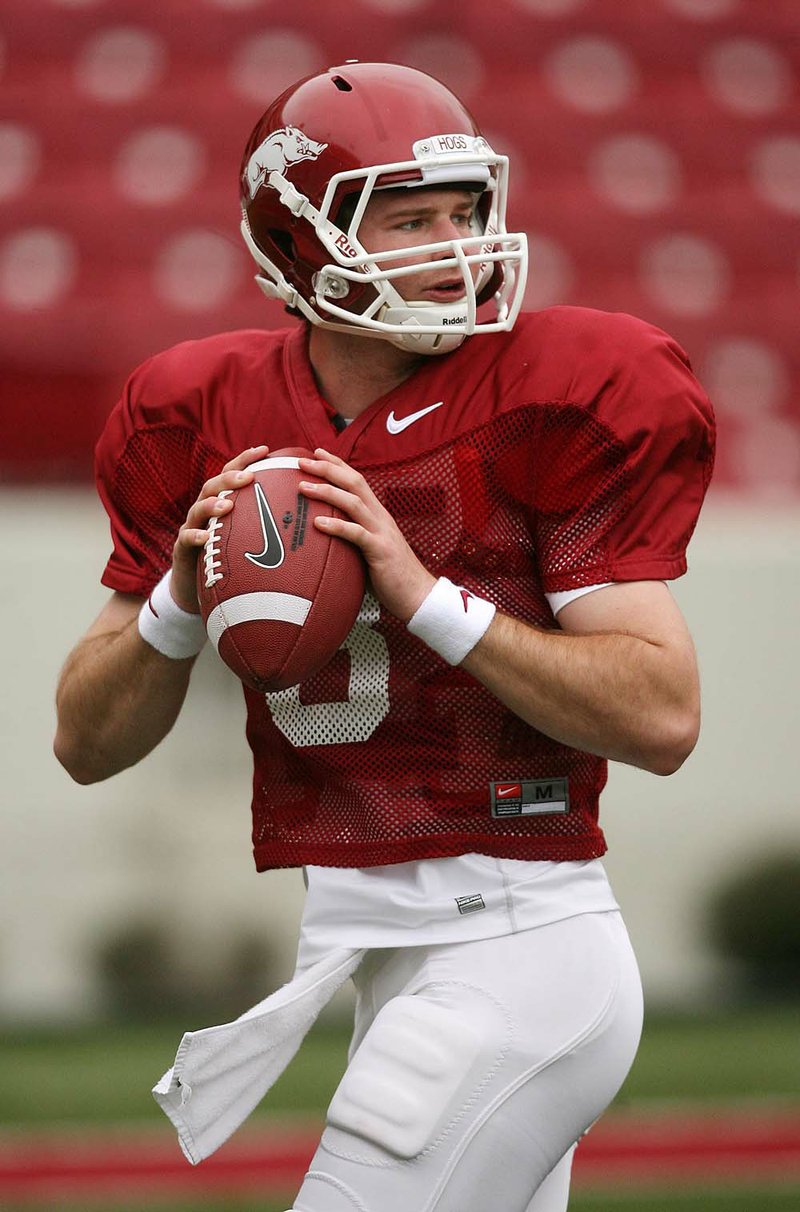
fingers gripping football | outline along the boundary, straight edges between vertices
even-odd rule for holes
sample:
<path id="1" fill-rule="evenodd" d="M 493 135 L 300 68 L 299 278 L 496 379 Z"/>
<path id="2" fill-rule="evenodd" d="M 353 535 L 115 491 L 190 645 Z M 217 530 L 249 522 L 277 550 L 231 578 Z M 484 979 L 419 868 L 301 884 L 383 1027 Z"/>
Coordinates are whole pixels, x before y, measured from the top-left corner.
<path id="1" fill-rule="evenodd" d="M 435 578 L 420 562 L 391 515 L 379 501 L 362 475 L 339 458 L 319 447 L 312 458 L 300 460 L 301 471 L 321 478 L 322 483 L 301 482 L 301 490 L 308 496 L 331 505 L 345 514 L 345 518 L 321 516 L 314 521 L 318 528 L 349 541 L 359 548 L 367 564 L 373 591 L 380 602 L 394 615 L 404 621 L 410 619 L 435 583 Z"/>
<path id="2" fill-rule="evenodd" d="M 208 525 L 213 516 L 221 516 L 230 510 L 231 504 L 227 496 L 220 495 L 242 487 L 253 479 L 253 472 L 248 469 L 249 465 L 265 457 L 269 451 L 268 446 L 261 445 L 242 452 L 225 464 L 220 474 L 208 480 L 204 485 L 197 499 L 188 511 L 186 520 L 180 529 L 173 550 L 171 593 L 177 604 L 187 611 L 199 613 L 196 585 L 196 568 L 198 555 L 209 536 Z"/>

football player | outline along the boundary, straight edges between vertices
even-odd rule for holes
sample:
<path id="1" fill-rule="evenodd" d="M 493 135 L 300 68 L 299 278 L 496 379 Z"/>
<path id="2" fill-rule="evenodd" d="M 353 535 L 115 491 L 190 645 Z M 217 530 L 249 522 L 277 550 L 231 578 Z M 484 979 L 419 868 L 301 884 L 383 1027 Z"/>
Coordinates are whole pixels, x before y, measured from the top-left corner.
<path id="1" fill-rule="evenodd" d="M 507 230 L 508 160 L 493 150 L 459 100 L 431 76 L 394 64 L 348 63 L 297 83 L 271 105 L 249 138 L 241 170 L 242 230 L 266 295 L 282 300 L 295 319 L 285 330 L 226 333 L 166 350 L 134 371 L 97 447 L 97 484 L 112 523 L 113 549 L 103 577 L 113 596 L 67 660 L 58 688 L 57 756 L 80 783 L 106 778 L 144 757 L 166 735 L 180 710 L 203 633 L 194 570 L 211 521 L 231 508 L 224 491 L 250 482 L 249 466 L 273 448 L 309 448 L 307 493 L 346 514 L 317 524 L 361 548 L 371 580 L 359 620 L 338 656 L 307 685 L 265 696 L 245 689 L 254 766 L 253 845 L 258 870 L 302 865 L 308 885 L 297 974 L 310 972 L 338 947 L 360 949 L 354 1043 L 316 1155 L 293 1207 L 300 1212 L 564 1212 L 573 1147 L 618 1091 L 637 1051 L 643 1007 L 636 963 L 604 867 L 598 804 L 609 758 L 666 776 L 679 768 L 695 744 L 699 725 L 698 678 L 692 640 L 666 583 L 686 570 L 685 552 L 709 481 L 713 451 L 712 410 L 681 349 L 663 332 L 633 317 L 566 306 L 521 314 L 527 255 L 525 235 Z"/>

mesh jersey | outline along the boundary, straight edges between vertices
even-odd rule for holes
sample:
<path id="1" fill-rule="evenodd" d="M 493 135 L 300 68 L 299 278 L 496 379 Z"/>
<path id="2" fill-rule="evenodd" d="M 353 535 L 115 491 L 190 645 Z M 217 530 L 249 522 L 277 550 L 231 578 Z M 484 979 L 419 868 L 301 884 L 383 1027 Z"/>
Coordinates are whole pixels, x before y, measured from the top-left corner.
<path id="1" fill-rule="evenodd" d="M 685 551 L 708 483 L 713 459 L 712 411 L 681 350 L 663 333 L 631 317 L 565 307 L 521 317 L 513 332 L 469 341 L 455 353 L 425 362 L 412 377 L 337 433 L 314 383 L 303 331 L 231 333 L 181 345 L 152 359 L 132 375 L 97 447 L 98 486 L 111 518 L 114 547 L 102 580 L 117 591 L 146 595 L 169 564 L 175 534 L 205 480 L 229 458 L 250 445 L 327 447 L 361 470 L 426 566 L 494 602 L 501 611 L 543 627 L 556 626 L 544 594 L 605 581 L 671 579 L 685 571 Z M 265 696 L 246 690 L 248 739 L 254 756 L 253 843 L 257 868 L 303 865 L 368 866 L 471 852 L 521 859 L 587 859 L 605 852 L 597 799 L 607 777 L 604 760 L 557 743 L 528 726 L 462 670 L 446 665 L 368 595 L 352 633 L 331 664 L 300 687 Z M 525 786 L 528 803 L 515 815 L 498 815 L 492 786 Z M 529 811 L 540 787 L 541 810 Z"/>

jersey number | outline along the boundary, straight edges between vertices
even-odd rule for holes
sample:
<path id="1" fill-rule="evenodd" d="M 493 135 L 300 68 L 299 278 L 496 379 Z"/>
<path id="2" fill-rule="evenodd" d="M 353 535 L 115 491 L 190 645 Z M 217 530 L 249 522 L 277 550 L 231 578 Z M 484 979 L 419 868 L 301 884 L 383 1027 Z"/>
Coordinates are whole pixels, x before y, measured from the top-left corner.
<path id="1" fill-rule="evenodd" d="M 380 617 L 380 607 L 375 598 L 366 594 L 358 618 L 342 647 L 348 651 L 350 658 L 348 697 L 343 701 L 307 704 L 300 702 L 300 686 L 266 694 L 267 705 L 277 727 L 295 747 L 353 743 L 367 740 L 389 712 L 389 653 L 385 640 L 374 628 Z"/>

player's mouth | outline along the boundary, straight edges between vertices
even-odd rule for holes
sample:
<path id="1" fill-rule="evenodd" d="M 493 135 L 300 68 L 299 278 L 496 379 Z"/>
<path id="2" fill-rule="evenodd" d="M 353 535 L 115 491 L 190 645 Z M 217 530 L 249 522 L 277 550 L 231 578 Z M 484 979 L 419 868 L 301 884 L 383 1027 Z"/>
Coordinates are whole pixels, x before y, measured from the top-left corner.
<path id="1" fill-rule="evenodd" d="M 426 288 L 422 293 L 422 297 L 436 303 L 453 303 L 464 297 L 466 293 L 463 278 L 458 278 L 440 282 Z"/>

